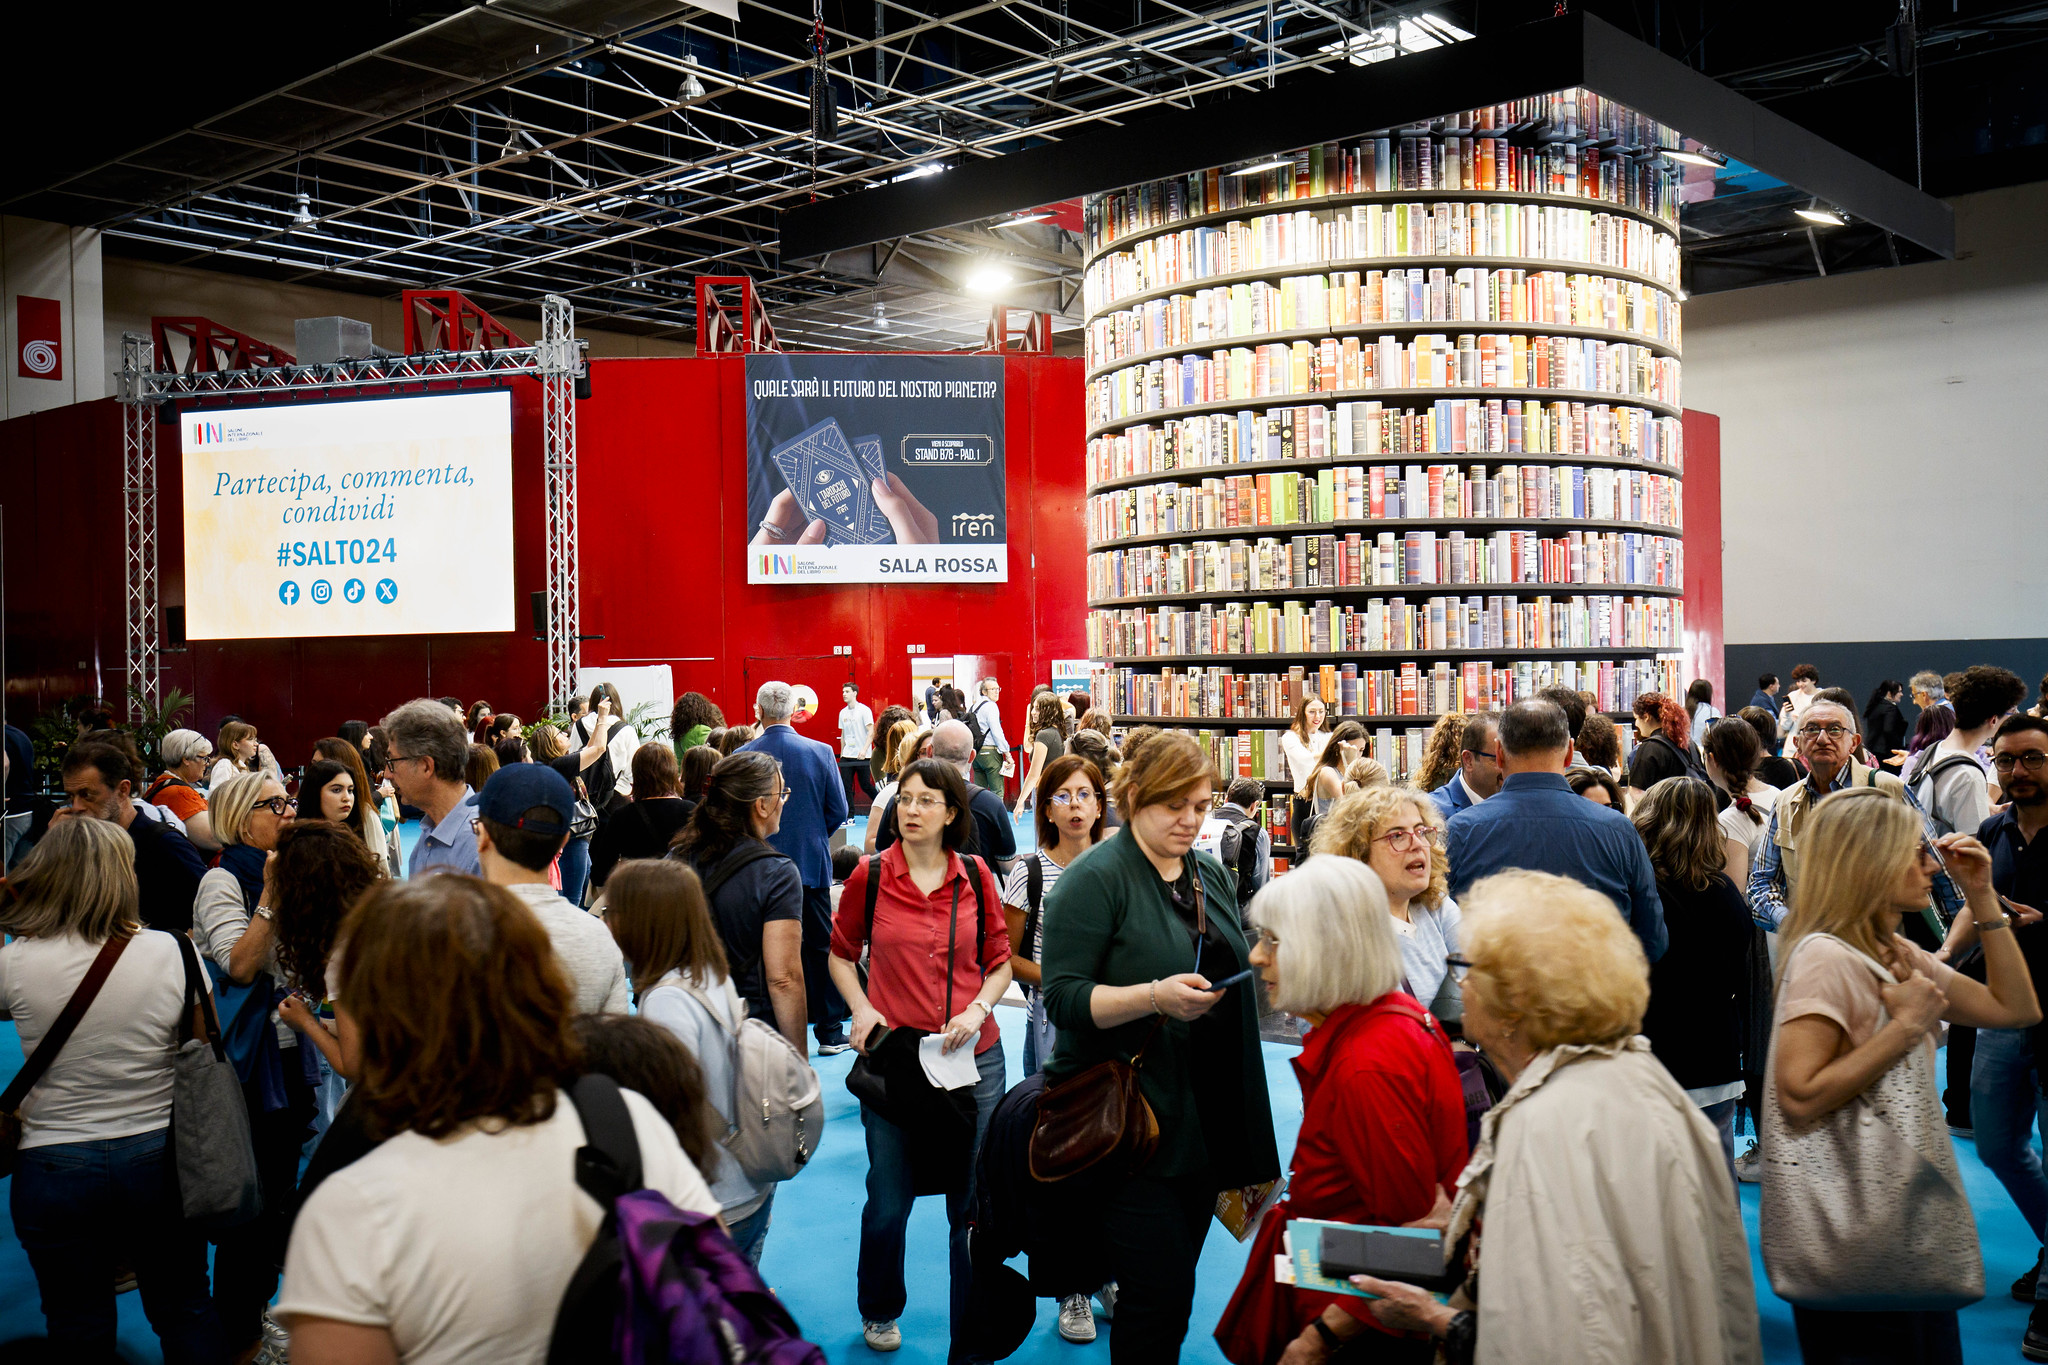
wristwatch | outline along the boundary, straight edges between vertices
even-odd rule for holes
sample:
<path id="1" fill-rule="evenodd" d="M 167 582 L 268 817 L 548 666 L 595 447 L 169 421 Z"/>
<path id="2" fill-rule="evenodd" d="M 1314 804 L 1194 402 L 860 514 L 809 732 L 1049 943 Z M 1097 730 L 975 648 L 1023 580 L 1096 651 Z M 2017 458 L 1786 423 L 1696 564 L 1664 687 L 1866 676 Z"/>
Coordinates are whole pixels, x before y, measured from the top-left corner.
<path id="1" fill-rule="evenodd" d="M 1320 1315 L 1310 1319 L 1310 1325 L 1317 1333 L 1330 1351 L 1335 1352 L 1343 1348 L 1344 1342 L 1327 1324 Z"/>

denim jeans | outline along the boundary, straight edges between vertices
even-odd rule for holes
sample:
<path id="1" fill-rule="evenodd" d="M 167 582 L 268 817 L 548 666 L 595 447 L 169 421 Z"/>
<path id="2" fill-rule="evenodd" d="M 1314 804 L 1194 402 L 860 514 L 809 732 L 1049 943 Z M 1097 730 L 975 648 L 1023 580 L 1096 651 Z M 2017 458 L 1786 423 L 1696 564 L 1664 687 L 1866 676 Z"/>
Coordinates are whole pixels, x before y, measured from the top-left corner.
<path id="1" fill-rule="evenodd" d="M 1701 1112 L 1716 1128 L 1732 1182 L 1736 1181 L 1734 1166 L 1734 1120 L 1739 1101 L 1739 1097 L 1701 1106 Z"/>
<path id="2" fill-rule="evenodd" d="M 1046 1017 L 1042 990 L 1033 987 L 1029 992 L 1027 1019 L 1023 1049 L 1023 1077 L 1027 1079 L 1037 1074 L 1051 1058 L 1056 1044 L 1057 1030 Z"/>
<path id="3" fill-rule="evenodd" d="M 1971 1079 L 1971 1105 L 1978 1155 L 2003 1185 L 2036 1237 L 2041 1238 L 2048 1218 L 2048 1180 L 2030 1138 L 2038 1115 L 2044 1133 L 2048 1133 L 2048 1098 L 2043 1095 L 2027 1029 L 1979 1029 Z"/>
<path id="4" fill-rule="evenodd" d="M 113 1283 L 116 1259 L 126 1260 L 135 1270 L 144 1310 L 171 1365 L 222 1360 L 225 1350 L 208 1285 L 206 1241 L 184 1224 L 165 1128 L 137 1136 L 27 1148 L 19 1153 L 9 1204 L 15 1228 L 35 1275 L 55 1360 L 114 1360 L 117 1320 Z"/>
<path id="5" fill-rule="evenodd" d="M 771 1186 L 765 1199 L 754 1212 L 744 1218 L 730 1224 L 729 1234 L 736 1247 L 752 1266 L 758 1268 L 771 1220 L 776 1190 Z"/>
<path id="6" fill-rule="evenodd" d="M 590 870 L 589 840 L 588 836 L 581 838 L 572 838 L 566 842 L 559 856 L 559 865 L 562 881 L 561 894 L 573 904 L 581 906 Z"/>
<path id="7" fill-rule="evenodd" d="M 852 1013 L 830 976 L 829 969 L 832 911 L 830 887 L 807 887 L 804 892 L 800 955 L 805 980 L 808 1021 L 813 1027 L 819 1042 L 844 1041 L 845 1026 Z M 765 1020 L 772 1025 L 774 1021 L 772 1013 Z"/>
<path id="8" fill-rule="evenodd" d="M 866 1186 L 867 1199 L 862 1212 L 857 1278 L 857 1303 L 863 1321 L 889 1321 L 900 1317 L 908 1298 L 904 1278 L 905 1230 L 914 1202 L 912 1177 L 904 1131 L 863 1103 L 861 1113 L 870 1165 Z M 945 1196 L 949 1223 L 950 1319 L 955 1340 L 963 1334 L 972 1284 L 967 1222 L 973 1187 L 971 1174 L 967 1190 Z M 976 1058 L 980 1077 L 973 1088 L 977 1114 L 974 1148 L 977 1154 L 992 1111 L 1005 1092 L 1005 1061 L 1000 1041 Z M 962 1359 L 949 1350 L 949 1361 Z"/>

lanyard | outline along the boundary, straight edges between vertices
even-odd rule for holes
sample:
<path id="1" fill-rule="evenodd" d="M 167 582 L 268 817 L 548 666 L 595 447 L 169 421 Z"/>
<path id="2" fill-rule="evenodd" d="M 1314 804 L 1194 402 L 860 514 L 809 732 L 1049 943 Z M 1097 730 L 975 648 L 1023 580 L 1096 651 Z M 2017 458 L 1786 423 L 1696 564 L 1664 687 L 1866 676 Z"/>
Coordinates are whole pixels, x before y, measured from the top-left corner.
<path id="1" fill-rule="evenodd" d="M 953 879 L 952 903 L 949 912 L 949 927 L 946 975 L 946 1009 L 941 1032 L 954 1016 L 952 1009 L 955 977 L 954 968 L 954 957 L 957 939 L 957 914 L 960 897 L 960 877 Z"/>

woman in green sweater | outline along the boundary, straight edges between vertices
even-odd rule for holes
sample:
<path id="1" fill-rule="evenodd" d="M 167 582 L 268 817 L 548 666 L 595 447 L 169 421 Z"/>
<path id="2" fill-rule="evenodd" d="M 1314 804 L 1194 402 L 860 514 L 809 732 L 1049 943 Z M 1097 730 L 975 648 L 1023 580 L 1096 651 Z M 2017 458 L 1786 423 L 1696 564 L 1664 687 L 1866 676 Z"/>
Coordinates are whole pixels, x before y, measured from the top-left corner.
<path id="1" fill-rule="evenodd" d="M 1093 846 L 1068 867 L 1045 899 L 1043 964 L 1045 1010 L 1060 1034 L 1046 1073 L 1051 1086 L 1111 1057 L 1128 1059 L 1142 1047 L 1141 1085 L 1161 1129 L 1158 1149 L 1144 1166 L 1099 1192 L 1100 1238 L 1118 1289 L 1111 1346 L 1114 1365 L 1178 1359 L 1193 1303 L 1197 1262 L 1219 1192 L 1275 1179 L 1279 1168 L 1253 997 L 1243 982 L 1217 992 L 1207 988 L 1246 971 L 1250 950 L 1237 912 L 1234 878 L 1215 857 L 1192 848 L 1213 800 L 1214 766 L 1199 744 L 1182 733 L 1152 738 L 1117 776 L 1110 794 L 1127 824 L 1123 835 Z"/>
<path id="2" fill-rule="evenodd" d="M 711 730 L 725 726 L 725 720 L 719 708 L 702 693 L 691 691 L 683 694 L 677 701 L 672 712 L 671 725 L 672 742 L 679 764 L 690 748 L 704 743 Z"/>

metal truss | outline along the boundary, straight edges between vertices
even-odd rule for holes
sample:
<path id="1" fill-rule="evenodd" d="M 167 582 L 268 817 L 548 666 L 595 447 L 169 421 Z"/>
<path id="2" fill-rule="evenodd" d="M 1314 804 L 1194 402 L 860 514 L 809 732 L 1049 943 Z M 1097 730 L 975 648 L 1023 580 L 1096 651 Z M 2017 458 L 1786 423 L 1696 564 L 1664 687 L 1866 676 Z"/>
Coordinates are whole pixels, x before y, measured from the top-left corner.
<path id="1" fill-rule="evenodd" d="M 157 701 L 160 683 L 160 590 L 157 569 L 157 408 L 178 400 L 278 395 L 309 399 L 370 389 L 386 392 L 439 392 L 531 374 L 541 383 L 547 531 L 547 632 L 549 705 L 574 691 L 580 626 L 575 404 L 577 382 L 587 375 L 586 342 L 575 338 L 575 310 L 567 300 L 551 295 L 541 301 L 541 340 L 537 345 L 228 370 L 156 371 L 150 339 L 124 334 L 119 392 L 124 414 L 127 575 L 127 674 L 131 697 Z"/>
<path id="2" fill-rule="evenodd" d="M 159 557 L 156 442 L 157 424 L 154 406 L 140 398 L 144 381 L 154 364 L 154 347 L 150 338 L 129 333 L 123 335 L 119 394 L 123 407 L 123 452 L 126 647 L 124 676 L 127 693 L 124 704 L 132 718 L 140 718 L 133 708 L 156 705 L 160 700 L 162 632 Z"/>
<path id="3" fill-rule="evenodd" d="M 976 344 L 993 301 L 1031 308 L 1071 327 L 1080 251 L 1058 228 L 1000 225 L 930 234 L 893 246 L 894 273 L 869 259 L 787 268 L 777 254 L 779 209 L 1083 132 L 1123 126 L 1157 108 L 1189 106 L 1377 53 L 1417 15 L 1463 12 L 1464 0 L 1390 5 L 1373 0 L 1154 0 L 1134 6 L 1102 0 L 977 0 L 934 15 L 897 0 L 827 10 L 824 62 L 840 106 L 837 135 L 813 145 L 809 109 L 811 6 L 793 0 L 748 5 L 743 24 L 656 0 L 618 7 L 570 1 L 467 11 L 338 69 L 348 80 L 313 77 L 157 145 L 180 148 L 175 176 L 152 147 L 5 203 L 5 209 L 102 227 L 110 251 L 383 296 L 409 289 L 458 289 L 497 312 L 532 314 L 549 294 L 573 305 L 586 324 L 671 338 L 694 335 L 693 276 L 751 274 L 784 346 L 847 346 L 843 328 L 805 324 L 841 314 L 834 301 L 890 289 L 903 320 L 931 316 L 932 328 L 872 329 L 863 344 L 927 348 L 949 337 Z M 969 292 L 964 277 L 988 254 L 1000 254 L 1018 281 L 999 301 Z M 463 27 L 492 17 L 518 29 L 489 51 Z M 273 110 L 299 118 L 288 134 L 260 135 Z M 369 91 L 371 80 L 416 84 Z"/>

